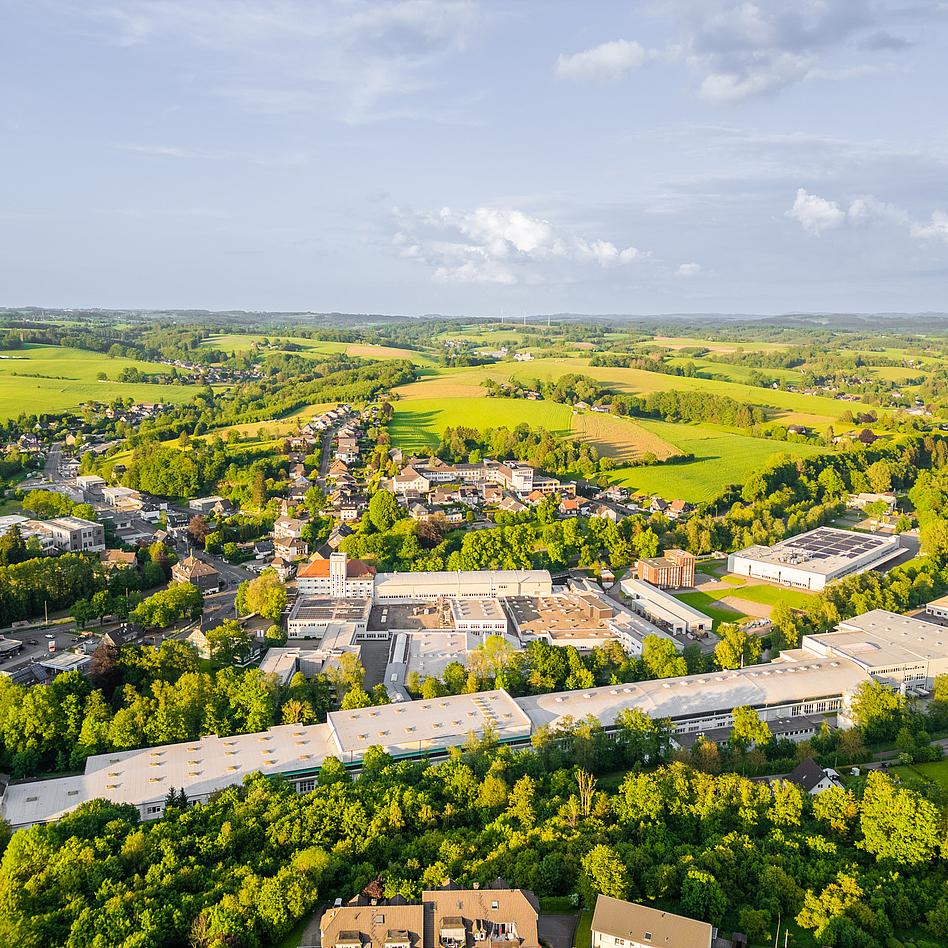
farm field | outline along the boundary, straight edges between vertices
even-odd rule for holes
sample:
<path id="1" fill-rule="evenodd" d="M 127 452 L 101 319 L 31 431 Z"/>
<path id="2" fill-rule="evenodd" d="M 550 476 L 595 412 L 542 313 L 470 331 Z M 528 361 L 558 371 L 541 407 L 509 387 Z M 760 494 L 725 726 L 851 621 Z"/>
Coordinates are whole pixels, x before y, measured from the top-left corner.
<path id="1" fill-rule="evenodd" d="M 513 379 L 522 383 L 537 380 L 552 380 L 568 373 L 585 374 L 621 392 L 638 395 L 672 390 L 701 391 L 710 394 L 728 396 L 738 401 L 761 406 L 773 411 L 775 420 L 784 424 L 799 423 L 821 428 L 836 423 L 844 411 L 869 410 L 870 406 L 831 398 L 762 388 L 735 381 L 681 377 L 628 368 L 590 366 L 588 359 L 581 357 L 540 359 L 525 363 L 504 362 L 470 368 L 435 369 L 422 380 L 399 389 L 399 393 L 406 398 L 448 398 L 477 395 L 483 392 L 481 381 L 489 377 L 499 381 Z M 725 372 L 737 367 L 719 366 Z"/>
<path id="2" fill-rule="evenodd" d="M 661 460 L 680 453 L 678 449 L 660 436 L 633 420 L 596 412 L 575 412 L 571 420 L 571 435 L 578 440 L 595 444 L 601 455 L 621 461 L 630 461 L 650 451 Z"/>
<path id="3" fill-rule="evenodd" d="M 640 419 L 637 423 L 686 453 L 693 453 L 696 460 L 682 463 L 618 469 L 609 475 L 612 481 L 642 493 L 656 493 L 671 499 L 679 498 L 691 502 L 709 501 L 728 485 L 741 482 L 748 473 L 762 466 L 769 457 L 782 453 L 803 457 L 824 450 L 813 445 L 772 441 L 733 433 L 721 428 L 703 425 L 681 425 Z"/>
<path id="4" fill-rule="evenodd" d="M 302 347 L 302 351 L 294 353 L 307 358 L 318 358 L 327 354 L 342 353 L 363 358 L 380 360 L 402 358 L 408 359 L 421 366 L 434 366 L 433 360 L 425 354 L 413 350 L 384 346 L 316 340 L 277 334 L 271 337 L 260 334 L 220 334 L 209 336 L 201 345 L 205 347 L 216 348 L 229 353 L 240 353 L 249 351 L 255 343 L 259 343 L 265 338 L 289 341 Z"/>
<path id="5" fill-rule="evenodd" d="M 694 348 L 705 348 L 711 351 L 724 352 L 751 351 L 772 351 L 790 348 L 790 343 L 752 342 L 724 341 L 714 341 L 691 337 L 669 337 L 657 336 L 642 345 L 656 345 L 671 349 Z"/>
<path id="6" fill-rule="evenodd" d="M 130 397 L 139 402 L 161 402 L 184 403 L 191 399 L 196 390 L 193 386 L 121 383 L 97 380 L 98 372 L 104 372 L 114 380 L 125 368 L 134 367 L 151 374 L 171 372 L 167 367 L 125 358 L 111 358 L 103 353 L 50 345 L 26 345 L 21 349 L 0 351 L 0 418 L 16 417 L 22 413 L 59 412 L 75 408 L 86 401 L 110 402 L 120 397 Z"/>
<path id="7" fill-rule="evenodd" d="M 437 444 L 444 429 L 450 426 L 464 425 L 482 430 L 500 426 L 512 427 L 525 422 L 535 427 L 542 427 L 561 437 L 570 433 L 571 411 L 569 407 L 551 402 L 490 398 L 459 397 L 448 399 L 415 399 L 393 402 L 395 412 L 389 429 L 393 443 L 404 450 L 420 450 Z"/>

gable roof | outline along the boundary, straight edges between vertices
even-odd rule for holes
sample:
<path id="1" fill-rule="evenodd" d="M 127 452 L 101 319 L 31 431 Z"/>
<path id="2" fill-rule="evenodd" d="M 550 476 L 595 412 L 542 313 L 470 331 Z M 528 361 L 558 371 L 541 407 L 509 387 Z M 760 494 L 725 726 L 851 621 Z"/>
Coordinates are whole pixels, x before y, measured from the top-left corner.
<path id="1" fill-rule="evenodd" d="M 330 559 L 316 559 L 309 562 L 297 571 L 298 578 L 328 578 L 330 574 Z M 355 559 L 346 561 L 347 578 L 351 579 L 370 578 L 376 574 L 375 568 L 360 560 Z"/>
<path id="2" fill-rule="evenodd" d="M 709 923 L 639 904 L 598 895 L 591 926 L 592 932 L 599 932 L 645 944 L 676 946 L 687 946 L 691 948 L 710 948 L 713 930 Z M 645 939 L 646 932 L 650 934 L 651 938 Z"/>
<path id="3" fill-rule="evenodd" d="M 795 784 L 808 793 L 828 776 L 825 771 L 813 758 L 806 758 L 788 774 L 787 780 Z"/>

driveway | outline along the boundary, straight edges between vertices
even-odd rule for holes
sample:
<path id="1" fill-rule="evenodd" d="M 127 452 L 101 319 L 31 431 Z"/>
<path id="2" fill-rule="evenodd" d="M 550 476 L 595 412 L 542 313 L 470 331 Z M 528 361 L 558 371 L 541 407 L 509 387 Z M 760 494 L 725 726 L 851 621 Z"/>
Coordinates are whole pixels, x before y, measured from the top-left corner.
<path id="1" fill-rule="evenodd" d="M 540 914 L 538 920 L 538 932 L 540 941 L 552 948 L 572 948 L 579 917 L 578 914 Z"/>

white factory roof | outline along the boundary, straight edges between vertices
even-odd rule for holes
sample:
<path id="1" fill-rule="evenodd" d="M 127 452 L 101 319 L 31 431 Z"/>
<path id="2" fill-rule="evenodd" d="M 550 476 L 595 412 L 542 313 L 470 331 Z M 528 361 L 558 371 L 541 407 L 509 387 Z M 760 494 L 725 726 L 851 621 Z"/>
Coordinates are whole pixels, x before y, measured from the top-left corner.
<path id="1" fill-rule="evenodd" d="M 469 733 L 480 736 L 489 728 L 501 739 L 530 734 L 530 719 L 517 702 L 504 689 L 475 693 L 329 713 L 328 721 L 342 759 L 346 761 L 361 757 L 369 747 L 377 745 L 392 753 L 402 753 L 462 744 Z"/>
<path id="2" fill-rule="evenodd" d="M 896 555 L 901 551 L 899 536 L 863 533 L 824 526 L 799 535 L 787 538 L 769 547 L 754 545 L 731 555 L 735 557 L 781 566 L 793 567 L 813 573 L 829 576 L 850 569 L 856 562 L 876 563 Z"/>
<path id="3" fill-rule="evenodd" d="M 806 636 L 802 643 L 805 647 L 812 642 L 822 651 L 831 649 L 833 653 L 845 656 L 869 669 L 888 666 L 948 659 L 948 629 L 937 623 L 877 609 L 840 622 L 837 627 L 838 631 Z"/>
<path id="4" fill-rule="evenodd" d="M 439 588 L 470 586 L 482 586 L 492 588 L 532 582 L 551 584 L 551 576 L 548 570 L 471 570 L 467 571 L 440 571 L 379 573 L 375 580 L 376 595 L 384 595 L 386 586 L 423 585 Z"/>
<path id="5" fill-rule="evenodd" d="M 688 718 L 731 710 L 735 707 L 745 705 L 758 708 L 812 698 L 837 695 L 853 691 L 867 676 L 864 670 L 843 658 L 832 659 L 811 657 L 807 660 L 749 666 L 739 670 L 631 683 L 520 698 L 519 703 L 535 727 L 554 724 L 567 715 L 578 721 L 592 714 L 605 726 L 611 726 L 622 709 L 635 708 L 654 718 Z"/>
<path id="6" fill-rule="evenodd" d="M 695 621 L 708 622 L 709 616 L 668 592 L 646 581 L 635 578 L 629 578 L 621 580 L 620 587 L 625 594 L 633 598 L 639 598 L 648 603 L 659 606 L 668 612 L 680 618 Z"/>
<path id="7" fill-rule="evenodd" d="M 455 623 L 462 621 L 487 621 L 506 620 L 506 614 L 497 598 L 483 598 L 481 599 L 466 599 L 462 600 L 454 599 L 450 600 L 450 609 Z"/>
<path id="8" fill-rule="evenodd" d="M 317 769 L 325 757 L 338 753 L 327 724 L 311 725 L 281 725 L 262 732 L 221 738 L 213 734 L 193 741 L 89 757 L 83 775 L 9 785 L 4 796 L 4 816 L 14 827 L 55 819 L 86 801 L 99 798 L 141 806 L 151 802 L 163 801 L 171 787 L 185 788 L 189 798 L 204 797 L 212 792 L 241 782 L 244 776 L 257 771 L 268 774 Z"/>

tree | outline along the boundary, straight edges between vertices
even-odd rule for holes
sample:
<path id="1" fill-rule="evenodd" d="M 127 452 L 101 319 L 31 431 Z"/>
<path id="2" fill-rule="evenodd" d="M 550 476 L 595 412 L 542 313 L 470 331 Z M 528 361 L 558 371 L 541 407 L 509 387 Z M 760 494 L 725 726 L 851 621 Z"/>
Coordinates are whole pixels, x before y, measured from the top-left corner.
<path id="1" fill-rule="evenodd" d="M 834 919 L 840 918 L 860 902 L 863 891 L 854 877 L 839 872 L 835 881 L 826 886 L 818 897 L 811 889 L 806 891 L 803 908 L 797 916 L 796 921 L 801 927 L 813 930 L 816 941 L 820 941 Z"/>
<path id="2" fill-rule="evenodd" d="M 721 669 L 735 669 L 757 662 L 760 656 L 762 646 L 759 638 L 748 634 L 743 628 L 732 623 L 722 623 L 717 631 L 720 640 L 715 647 L 715 658 Z"/>
<path id="3" fill-rule="evenodd" d="M 187 534 L 191 543 L 200 548 L 204 547 L 207 536 L 211 533 L 211 529 L 204 517 L 200 515 L 191 516 L 187 529 Z"/>
<path id="4" fill-rule="evenodd" d="M 231 665 L 237 660 L 245 658 L 249 654 L 253 641 L 250 633 L 236 621 L 231 619 L 205 633 L 210 651 L 212 661 L 222 665 Z"/>
<path id="5" fill-rule="evenodd" d="M 677 648 L 673 640 L 650 635 L 644 637 L 642 657 L 646 669 L 651 677 L 658 679 L 683 676 L 687 674 L 687 664 L 683 656 L 678 653 Z"/>
<path id="6" fill-rule="evenodd" d="M 905 698 L 875 679 L 871 679 L 861 683 L 852 701 L 851 710 L 853 720 L 862 730 L 869 741 L 885 740 L 894 738 L 901 724 L 905 708 Z"/>
<path id="7" fill-rule="evenodd" d="M 753 744 L 759 745 L 769 743 L 772 739 L 772 734 L 767 723 L 761 720 L 757 712 L 749 706 L 740 706 L 733 709 L 733 727 L 730 739 L 732 743 L 744 750 Z"/>
<path id="8" fill-rule="evenodd" d="M 594 897 L 596 893 L 619 899 L 627 899 L 629 892 L 629 881 L 626 866 L 615 850 L 607 845 L 601 844 L 592 848 L 582 859 L 581 864 L 585 879 L 586 903 L 590 907 L 595 901 Z"/>
<path id="9" fill-rule="evenodd" d="M 405 512 L 399 505 L 394 494 L 386 490 L 379 490 L 372 497 L 368 505 L 368 517 L 375 529 L 381 532 L 387 532 L 400 519 L 405 516 Z"/>
<path id="10" fill-rule="evenodd" d="M 719 924 L 727 908 L 727 899 L 720 885 L 712 874 L 696 868 L 688 869 L 681 888 L 681 901 L 686 913 L 692 917 L 706 920 L 715 924 Z"/>
<path id="11" fill-rule="evenodd" d="M 903 866 L 913 866 L 930 862 L 938 851 L 941 843 L 941 822 L 937 808 L 930 802 L 911 790 L 897 788 L 888 776 L 878 771 L 871 771 L 868 775 L 862 802 L 860 824 L 866 850 L 875 855 L 877 860 Z"/>
<path id="12" fill-rule="evenodd" d="M 273 568 L 267 568 L 260 573 L 258 577 L 242 582 L 238 589 L 235 605 L 238 613 L 246 615 L 255 613 L 274 622 L 280 619 L 286 604 L 286 587 Z"/>

